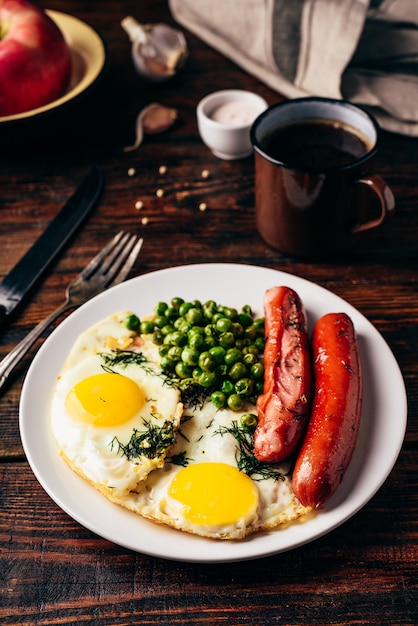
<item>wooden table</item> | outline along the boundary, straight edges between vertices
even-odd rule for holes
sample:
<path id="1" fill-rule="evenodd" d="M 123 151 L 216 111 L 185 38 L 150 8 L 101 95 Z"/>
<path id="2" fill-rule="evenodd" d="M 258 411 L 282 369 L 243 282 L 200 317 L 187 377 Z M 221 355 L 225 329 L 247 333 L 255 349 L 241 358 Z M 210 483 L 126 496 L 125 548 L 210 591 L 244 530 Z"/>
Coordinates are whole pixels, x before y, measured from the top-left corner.
<path id="1" fill-rule="evenodd" d="M 26 461 L 19 434 L 19 400 L 24 377 L 36 350 L 32 349 L 0 397 L 0 491 L 0 617 L 2 624 L 169 624 L 287 625 L 306 624 L 344 624 L 409 625 L 418 624 L 418 329 L 418 223 L 417 140 L 384 132 L 377 165 L 398 199 L 395 219 L 363 239 L 352 253 L 334 262 L 303 262 L 280 255 L 263 242 L 255 230 L 252 158 L 229 162 L 216 159 L 200 141 L 195 120 L 195 106 L 204 95 L 220 88 L 237 87 L 256 91 L 272 103 L 282 98 L 187 32 L 190 56 L 184 71 L 170 83 L 151 85 L 141 81 L 133 69 L 127 37 L 119 23 L 128 13 L 145 22 L 173 22 L 164 0 L 84 2 L 80 0 L 53 0 L 39 4 L 77 16 L 99 31 L 106 42 L 110 58 L 107 72 L 94 93 L 41 128 L 29 126 L 3 141 L 0 174 L 0 277 L 6 274 L 41 233 L 94 161 L 104 169 L 105 187 L 98 206 L 35 291 L 25 309 L 0 335 L 1 354 L 6 353 L 37 323 L 62 301 L 66 285 L 107 241 L 111 233 L 124 229 L 142 233 L 146 242 L 132 272 L 133 276 L 172 266 L 214 261 L 247 263 L 278 269 L 311 280 L 347 300 L 372 322 L 390 346 L 402 370 L 408 394 L 409 420 L 403 449 L 387 481 L 369 503 L 343 525 L 318 540 L 288 552 L 250 562 L 222 564 L 180 563 L 138 554 L 102 539 L 72 520 L 45 494 Z M 133 142 L 136 113 L 153 101 L 178 109 L 178 122 L 168 133 L 148 138 L 136 152 L 123 152 L 123 147 Z M 138 199 L 144 204 L 141 211 L 134 207 Z M 168 167 L 165 175 L 158 173 L 161 165 Z M 211 173 L 207 179 L 201 176 L 205 168 Z M 157 188 L 165 190 L 162 198 L 156 195 Z M 198 210 L 202 201 L 208 210 Z"/>

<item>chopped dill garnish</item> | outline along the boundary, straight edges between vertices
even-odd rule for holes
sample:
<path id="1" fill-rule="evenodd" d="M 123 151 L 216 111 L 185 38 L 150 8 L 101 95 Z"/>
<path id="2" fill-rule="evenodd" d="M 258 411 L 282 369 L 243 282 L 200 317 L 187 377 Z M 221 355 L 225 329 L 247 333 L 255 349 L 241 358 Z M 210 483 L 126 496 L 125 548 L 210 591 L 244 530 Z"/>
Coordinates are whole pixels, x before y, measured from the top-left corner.
<path id="1" fill-rule="evenodd" d="M 187 457 L 186 456 L 186 452 L 184 451 L 180 453 L 172 456 L 173 457 L 167 457 L 166 460 L 167 463 L 171 463 L 175 465 L 180 465 L 178 466 L 186 467 L 191 459 Z"/>
<path id="2" fill-rule="evenodd" d="M 143 456 L 152 459 L 157 457 L 164 453 L 168 447 L 174 443 L 175 437 L 175 430 L 172 422 L 166 420 L 162 427 L 144 420 L 145 429 L 141 431 L 134 429 L 131 438 L 127 444 L 122 444 L 116 436 L 110 443 L 111 450 L 117 445 L 119 454 L 120 452 L 130 460 Z"/>
<path id="3" fill-rule="evenodd" d="M 206 398 L 210 395 L 210 391 L 206 389 L 197 383 L 193 381 L 193 382 L 188 379 L 187 378 L 187 382 L 183 381 L 178 381 L 180 389 L 182 401 L 186 407 L 197 408 L 201 408 L 205 402 Z"/>
<path id="4" fill-rule="evenodd" d="M 123 367 L 127 367 L 127 365 L 132 364 L 143 365 L 147 360 L 143 353 L 139 352 L 130 351 L 122 350 L 112 350 L 110 354 L 106 353 L 100 353 L 100 355 L 104 361 L 105 365 L 111 368 L 117 365 L 121 365 Z"/>
<path id="5" fill-rule="evenodd" d="M 271 478 L 275 480 L 284 479 L 284 474 L 278 468 L 271 464 L 264 463 L 256 459 L 252 452 L 254 443 L 254 437 L 253 433 L 238 425 L 237 421 L 233 420 L 230 427 L 222 426 L 213 434 L 219 434 L 222 436 L 227 433 L 232 435 L 236 440 L 238 445 L 238 449 L 236 453 L 236 460 L 238 469 L 254 479 L 255 480 L 265 480 Z"/>
<path id="6" fill-rule="evenodd" d="M 157 371 L 151 367 L 147 366 L 148 361 L 143 353 L 130 350 L 112 350 L 111 353 L 99 353 L 104 362 L 103 368 L 105 371 L 112 372 L 114 367 L 118 365 L 123 368 L 124 368 L 131 364 L 138 365 L 148 374 L 155 376 L 159 376 L 167 386 L 177 386 L 177 381 L 168 375 Z"/>

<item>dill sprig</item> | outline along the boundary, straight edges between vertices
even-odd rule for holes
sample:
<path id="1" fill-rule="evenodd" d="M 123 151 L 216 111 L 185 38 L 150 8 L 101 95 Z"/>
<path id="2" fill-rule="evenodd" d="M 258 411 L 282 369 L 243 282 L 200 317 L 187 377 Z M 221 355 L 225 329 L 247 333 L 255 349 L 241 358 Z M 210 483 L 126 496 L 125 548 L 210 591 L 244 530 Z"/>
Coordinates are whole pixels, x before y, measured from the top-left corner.
<path id="1" fill-rule="evenodd" d="M 200 408 L 204 405 L 205 401 L 210 394 L 209 390 L 203 387 L 196 382 L 189 379 L 184 380 L 186 381 L 177 381 L 179 384 L 181 395 L 182 400 L 185 406 L 196 409 Z"/>
<path id="2" fill-rule="evenodd" d="M 275 480 L 284 479 L 284 474 L 278 468 L 271 464 L 264 463 L 260 461 L 253 455 L 254 437 L 253 433 L 246 429 L 238 425 L 237 421 L 233 420 L 230 426 L 222 426 L 213 434 L 219 434 L 222 436 L 227 433 L 232 435 L 235 439 L 238 445 L 238 449 L 235 456 L 238 469 L 254 479 L 255 480 L 265 480 L 271 478 Z"/>
<path id="3" fill-rule="evenodd" d="M 161 427 L 150 421 L 144 421 L 145 428 L 141 431 L 134 429 L 131 437 L 128 443 L 123 445 L 115 435 L 110 444 L 111 449 L 117 445 L 119 454 L 120 452 L 130 460 L 143 456 L 152 459 L 162 455 L 170 445 L 174 444 L 175 436 L 174 424 L 167 419 Z"/>
<path id="4" fill-rule="evenodd" d="M 104 362 L 106 366 L 111 367 L 109 368 L 119 365 L 124 368 L 131 364 L 142 365 L 148 361 L 142 352 L 135 352 L 131 350 L 112 350 L 111 353 L 99 353 Z"/>
<path id="5" fill-rule="evenodd" d="M 169 463 L 180 466 L 185 467 L 188 465 L 191 460 L 190 458 L 186 457 L 186 451 L 182 451 L 182 452 L 177 454 L 170 457 L 166 457 L 166 462 Z"/>
<path id="6" fill-rule="evenodd" d="M 146 373 L 155 376 L 159 376 L 167 386 L 177 386 L 178 381 L 176 381 L 171 377 L 161 372 L 159 372 L 147 365 L 148 361 L 142 352 L 137 352 L 130 350 L 116 350 L 111 351 L 110 353 L 99 353 L 104 362 L 103 368 L 106 371 L 113 372 L 113 367 L 118 366 L 125 368 L 131 364 L 140 366 Z"/>

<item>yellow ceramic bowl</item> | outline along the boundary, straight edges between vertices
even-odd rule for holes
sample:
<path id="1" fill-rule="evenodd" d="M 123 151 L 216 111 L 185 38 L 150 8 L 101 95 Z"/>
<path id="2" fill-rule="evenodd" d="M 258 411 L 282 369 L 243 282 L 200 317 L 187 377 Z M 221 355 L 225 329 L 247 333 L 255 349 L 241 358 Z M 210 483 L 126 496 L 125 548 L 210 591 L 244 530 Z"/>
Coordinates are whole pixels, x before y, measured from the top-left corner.
<path id="1" fill-rule="evenodd" d="M 59 98 L 41 107 L 13 115 L 0 117 L 0 125 L 32 118 L 53 111 L 77 98 L 95 84 L 105 68 L 107 56 L 105 44 L 99 34 L 91 27 L 79 19 L 64 13 L 49 10 L 45 12 L 57 23 L 70 48 L 72 60 L 72 72 L 69 85 L 65 94 Z"/>

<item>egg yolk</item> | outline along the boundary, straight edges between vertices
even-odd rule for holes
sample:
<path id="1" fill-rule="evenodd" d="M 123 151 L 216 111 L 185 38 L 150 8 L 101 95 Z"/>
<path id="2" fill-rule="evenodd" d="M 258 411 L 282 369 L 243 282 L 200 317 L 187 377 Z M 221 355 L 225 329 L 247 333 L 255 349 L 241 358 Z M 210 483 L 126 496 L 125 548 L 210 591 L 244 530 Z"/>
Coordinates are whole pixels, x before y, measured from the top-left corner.
<path id="1" fill-rule="evenodd" d="M 136 382 L 125 376 L 114 373 L 103 373 L 90 376 L 77 383 L 68 393 L 65 404 L 67 411 L 72 418 L 97 426 L 113 426 L 127 422 L 138 412 L 145 400 L 143 392 Z"/>
<path id="2" fill-rule="evenodd" d="M 195 524 L 213 526 L 232 524 L 237 522 L 243 517 L 255 511 L 258 503 L 258 490 L 250 478 L 235 467 L 222 463 L 209 462 L 190 465 L 180 470 L 174 478 L 169 487 L 169 495 L 185 505 L 183 514 L 186 519 Z"/>

